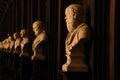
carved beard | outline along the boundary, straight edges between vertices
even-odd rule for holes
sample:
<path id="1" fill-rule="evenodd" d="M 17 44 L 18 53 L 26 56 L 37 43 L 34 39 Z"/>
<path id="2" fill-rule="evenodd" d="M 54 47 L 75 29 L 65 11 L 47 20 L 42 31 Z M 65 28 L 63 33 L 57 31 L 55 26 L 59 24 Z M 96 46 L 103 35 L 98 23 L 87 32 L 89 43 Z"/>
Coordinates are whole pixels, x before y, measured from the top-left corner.
<path id="1" fill-rule="evenodd" d="M 44 29 L 39 29 L 35 31 L 34 31 L 36 36 L 38 36 L 43 30 Z"/>
<path id="2" fill-rule="evenodd" d="M 74 30 L 74 21 L 66 21 L 67 25 L 68 32 L 70 32 Z"/>
<path id="3" fill-rule="evenodd" d="M 35 31 L 35 35 L 36 37 L 39 33 L 39 31 Z"/>

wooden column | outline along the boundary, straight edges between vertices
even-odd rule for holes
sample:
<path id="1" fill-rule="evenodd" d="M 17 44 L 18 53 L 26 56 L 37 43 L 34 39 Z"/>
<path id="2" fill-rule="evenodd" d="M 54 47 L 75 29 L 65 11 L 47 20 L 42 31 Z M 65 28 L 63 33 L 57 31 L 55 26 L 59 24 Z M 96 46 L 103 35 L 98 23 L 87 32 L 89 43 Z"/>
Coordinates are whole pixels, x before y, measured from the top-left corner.
<path id="1" fill-rule="evenodd" d="M 48 37 L 48 42 L 51 42 L 51 37 L 50 39 L 51 35 L 51 26 L 52 28 L 51 23 L 51 13 L 50 15 L 51 11 L 51 3 L 50 5 L 51 0 L 46 0 L 45 3 L 45 15 L 44 13 L 45 17 L 44 16 L 45 21 L 44 21 L 46 26 L 45 26 Z M 48 66 L 47 65 L 48 71 L 47 73 L 49 74 L 47 74 L 48 78 L 48 80 L 51 80 L 51 72 L 50 74 L 51 69 L 50 64 L 51 66 L 51 56 L 50 58 L 51 52 L 51 47 L 52 43 L 50 43 L 49 45 L 48 43 L 48 48 L 46 52 L 47 54 Z"/>
<path id="2" fill-rule="evenodd" d="M 42 20 L 40 18 L 42 17 L 40 16 L 42 11 L 41 8 L 41 3 L 40 5 L 41 2 L 40 1 L 42 0 L 38 0 L 38 20 Z M 42 4 L 44 4 L 43 2 Z"/>
<path id="3" fill-rule="evenodd" d="M 115 4 L 115 8 L 113 7 L 115 11 L 115 13 L 114 13 L 114 20 L 113 20 L 114 21 L 113 24 L 114 24 L 114 49 L 115 51 L 114 51 L 114 55 L 113 58 L 112 58 L 112 56 L 113 54 L 111 54 L 111 57 L 112 59 L 115 59 L 111 61 L 114 61 L 114 66 L 111 66 L 111 69 L 113 67 L 114 69 L 114 70 L 112 69 L 110 74 L 114 74 L 114 80 L 120 80 L 120 75 L 119 74 L 120 74 L 120 5 L 119 5 L 119 0 L 115 0 L 115 3 L 113 3 L 111 2 L 111 7 L 112 7 L 112 5 L 114 5 Z M 111 65 L 113 64 L 112 62 Z M 114 71 L 114 73 L 112 73 Z M 114 1 L 114 0 L 113 0 Z M 112 8 L 111 9 L 112 9 Z M 115 20 L 115 21 L 114 20 Z M 112 78 L 112 77 L 111 77 Z M 111 79 L 112 80 L 112 79 Z"/>
<path id="4" fill-rule="evenodd" d="M 17 6 L 16 11 L 16 15 L 17 23 L 16 24 L 17 28 L 17 32 L 19 32 L 21 28 L 21 0 L 16 0 L 16 4 Z"/>
<path id="5" fill-rule="evenodd" d="M 28 32 L 29 34 L 30 32 L 31 25 L 30 22 L 30 13 L 31 15 L 30 10 L 30 0 L 27 0 L 27 14 L 26 12 L 27 16 L 27 26 L 26 24 Z"/>
<path id="6" fill-rule="evenodd" d="M 15 30 L 16 27 L 15 26 L 16 21 L 15 20 L 15 16 L 16 18 L 15 13 L 15 2 L 12 0 L 11 7 L 12 14 L 11 12 L 12 19 L 10 20 L 12 20 L 11 25 L 12 30 L 11 28 L 11 34 L 13 34 Z"/>
<path id="7" fill-rule="evenodd" d="M 20 22 L 20 27 L 23 28 L 24 26 L 24 0 L 21 0 L 21 6 L 20 4 L 21 8 L 21 14 L 20 17 L 21 15 Z"/>
<path id="8" fill-rule="evenodd" d="M 115 0 L 110 0 L 110 23 L 109 36 L 110 36 L 109 39 L 109 80 L 115 80 L 113 79 L 117 80 L 114 78 L 114 73 L 115 75 L 114 70 L 114 46 L 115 48 L 114 43 L 114 28 L 115 24 L 114 26 L 115 22 Z"/>
<path id="9" fill-rule="evenodd" d="M 45 3 L 47 1 L 43 0 L 38 0 L 38 20 L 45 21 L 45 10 L 46 12 L 45 8 L 46 10 Z"/>
<path id="10" fill-rule="evenodd" d="M 13 31 L 12 30 L 12 12 L 11 7 L 10 5 L 9 12 L 9 32 Z"/>
<path id="11" fill-rule="evenodd" d="M 30 35 L 30 36 L 32 40 L 32 42 L 35 36 L 32 29 L 32 23 L 34 22 L 34 18 L 32 17 L 34 17 L 33 12 L 34 14 L 33 9 L 34 9 L 33 6 L 33 1 L 35 0 L 30 0 L 29 3 L 29 29 L 30 33 L 29 31 Z"/>
<path id="12" fill-rule="evenodd" d="M 30 0 L 30 25 L 32 25 L 32 21 L 33 13 L 33 0 Z M 30 30 L 32 29 L 31 27 Z"/>
<path id="13" fill-rule="evenodd" d="M 20 3 L 19 4 L 19 0 L 15 0 L 15 5 L 16 3 L 15 10 L 15 15 L 16 13 L 15 22 L 16 20 L 15 27 L 16 28 L 15 32 L 17 32 L 19 27 L 18 22 L 19 24 L 18 20 L 19 22 L 19 17 L 18 19 L 19 15 L 18 16 L 19 12 L 18 10 L 20 9 L 18 8 Z"/>
<path id="14" fill-rule="evenodd" d="M 57 39 L 58 37 L 58 1 L 56 0 L 50 0 L 50 4 L 51 2 L 50 7 L 51 7 L 50 12 L 50 24 L 49 28 L 50 32 L 48 33 L 49 39 L 49 51 L 50 49 L 49 54 L 49 76 L 50 80 L 57 80 L 56 76 L 57 78 L 57 51 L 58 45 L 57 47 L 58 43 Z"/>
<path id="15" fill-rule="evenodd" d="M 58 38 L 57 36 L 58 40 L 57 43 L 58 41 L 57 48 L 57 80 L 60 80 L 60 72 L 59 71 L 61 70 L 60 63 L 60 56 L 61 50 L 60 49 L 61 45 L 59 44 L 61 44 L 60 40 L 61 36 L 60 38 L 61 34 L 60 36 L 61 31 L 60 33 L 61 29 L 61 8 L 62 4 L 61 6 L 61 0 L 58 0 Z"/>
<path id="16" fill-rule="evenodd" d="M 15 33 L 17 31 L 18 25 L 17 26 L 18 22 L 18 10 L 17 12 L 18 8 L 18 0 L 15 0 L 16 7 L 15 8 L 15 12 L 16 16 L 15 21 L 16 21 L 15 26 L 16 28 Z"/>
<path id="17" fill-rule="evenodd" d="M 32 1 L 33 3 L 32 2 L 33 7 L 32 10 L 33 8 L 32 13 L 32 22 L 36 21 L 37 19 L 38 21 L 38 0 L 34 0 Z"/>
<path id="18" fill-rule="evenodd" d="M 109 64 L 108 64 L 109 62 L 109 56 L 108 58 L 109 54 L 109 30 L 108 32 L 109 28 L 109 16 L 106 15 L 109 15 L 109 1 L 101 0 L 95 1 L 96 4 L 95 5 L 95 20 L 94 24 L 95 22 L 94 29 L 94 80 L 108 80 L 108 76 L 109 72 L 108 74 L 109 68 L 108 70 Z"/>

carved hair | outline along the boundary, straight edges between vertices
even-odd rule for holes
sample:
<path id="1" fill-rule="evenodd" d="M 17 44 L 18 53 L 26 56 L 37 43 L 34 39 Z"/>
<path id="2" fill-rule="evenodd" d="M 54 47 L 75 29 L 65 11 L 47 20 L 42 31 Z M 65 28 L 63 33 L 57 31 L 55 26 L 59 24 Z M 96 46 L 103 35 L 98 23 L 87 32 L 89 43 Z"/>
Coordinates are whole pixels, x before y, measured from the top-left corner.
<path id="1" fill-rule="evenodd" d="M 25 35 L 23 36 L 28 36 L 28 33 L 26 29 L 21 29 L 20 34 L 23 33 Z"/>
<path id="2" fill-rule="evenodd" d="M 43 22 L 38 20 L 39 21 L 35 21 L 33 24 L 34 26 L 35 24 L 38 29 L 40 28 L 44 29 L 45 26 Z"/>
<path id="3" fill-rule="evenodd" d="M 12 35 L 15 36 L 18 38 L 19 36 L 20 35 L 16 32 Z"/>
<path id="4" fill-rule="evenodd" d="M 27 33 L 27 30 L 25 29 L 21 29 L 21 32 Z"/>
<path id="5" fill-rule="evenodd" d="M 74 13 L 74 19 L 76 20 L 83 21 L 84 19 L 84 9 L 82 5 L 78 4 L 73 4 L 69 5 L 66 9 L 66 11 L 69 10 Z"/>

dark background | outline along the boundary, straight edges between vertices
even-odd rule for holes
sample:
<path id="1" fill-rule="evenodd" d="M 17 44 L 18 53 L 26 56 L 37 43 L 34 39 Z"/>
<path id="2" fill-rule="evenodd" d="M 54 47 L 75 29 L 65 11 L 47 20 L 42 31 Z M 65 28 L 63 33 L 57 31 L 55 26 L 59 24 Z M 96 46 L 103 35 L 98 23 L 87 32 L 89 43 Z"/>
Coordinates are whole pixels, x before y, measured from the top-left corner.
<path id="1" fill-rule="evenodd" d="M 64 19 L 65 15 L 64 14 L 65 7 L 72 3 L 78 3 L 83 5 L 86 10 L 86 23 L 92 28 L 93 32 L 93 42 L 90 54 L 90 62 L 89 62 L 91 70 L 91 79 L 89 80 L 119 80 L 119 75 L 118 75 L 120 71 L 119 68 L 120 64 L 119 55 L 120 51 L 119 47 L 120 43 L 119 28 L 120 24 L 119 22 L 120 16 L 119 18 L 120 10 L 119 0 L 0 0 L 0 41 L 2 41 L 6 38 L 8 33 L 12 35 L 15 32 L 19 32 L 21 28 L 25 28 L 29 31 L 29 35 L 32 41 L 35 37 L 32 31 L 32 23 L 37 20 L 41 20 L 46 23 L 46 29 L 49 39 L 48 48 L 46 52 L 47 52 L 48 56 L 48 70 L 49 68 L 48 76 L 49 80 L 60 80 L 62 75 L 58 72 L 61 70 L 61 65 L 66 62 L 64 61 L 66 60 L 65 53 L 64 44 L 67 33 L 66 25 Z M 5 65 L 1 64 L 0 65 L 1 66 L 0 73 L 0 80 L 5 80 L 4 77 L 5 75 L 8 79 L 8 76 L 11 76 L 9 72 L 10 71 L 5 68 L 1 67 Z"/>

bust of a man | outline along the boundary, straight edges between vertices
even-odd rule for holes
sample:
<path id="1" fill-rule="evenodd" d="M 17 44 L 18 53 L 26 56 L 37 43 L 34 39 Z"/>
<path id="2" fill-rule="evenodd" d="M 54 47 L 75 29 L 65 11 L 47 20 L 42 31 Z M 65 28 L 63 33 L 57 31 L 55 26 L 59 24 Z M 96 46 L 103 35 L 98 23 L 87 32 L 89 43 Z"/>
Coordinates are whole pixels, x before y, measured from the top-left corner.
<path id="1" fill-rule="evenodd" d="M 21 44 L 20 46 L 21 42 L 21 39 L 18 33 L 17 32 L 13 34 L 13 37 L 15 41 L 14 46 L 14 54 L 20 54 L 21 48 Z"/>
<path id="2" fill-rule="evenodd" d="M 9 44 L 9 52 L 11 52 L 12 53 L 14 49 L 14 41 L 13 36 L 9 36 L 8 38 Z"/>
<path id="3" fill-rule="evenodd" d="M 9 48 L 9 42 L 8 38 L 4 39 L 2 42 L 3 46 L 3 50 L 6 52 L 8 52 Z"/>
<path id="4" fill-rule="evenodd" d="M 78 4 L 73 4 L 69 5 L 65 10 L 65 14 L 66 24 L 68 30 L 68 34 L 66 38 L 65 45 L 66 55 L 67 59 L 66 63 L 62 65 L 62 71 L 64 72 L 71 71 L 75 72 L 76 71 L 84 72 L 88 71 L 88 68 L 86 64 L 86 56 L 85 52 L 84 43 L 88 40 L 90 40 L 90 33 L 89 28 L 84 22 L 84 10 L 82 6 Z"/>
<path id="5" fill-rule="evenodd" d="M 39 21 L 35 21 L 33 24 L 32 28 L 34 32 L 36 37 L 32 45 L 32 49 L 34 53 L 32 57 L 30 58 L 33 60 L 45 60 L 46 56 L 45 58 L 43 47 L 44 48 L 47 41 L 47 36 L 45 30 L 45 28 L 43 27 L 45 27 L 43 22 Z"/>
<path id="6" fill-rule="evenodd" d="M 29 40 L 28 34 L 26 29 L 22 29 L 20 32 L 20 36 L 22 39 L 20 46 L 21 44 L 21 50 L 20 57 L 30 57 L 31 55 L 30 49 Z"/>

